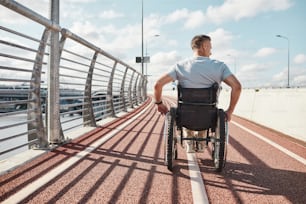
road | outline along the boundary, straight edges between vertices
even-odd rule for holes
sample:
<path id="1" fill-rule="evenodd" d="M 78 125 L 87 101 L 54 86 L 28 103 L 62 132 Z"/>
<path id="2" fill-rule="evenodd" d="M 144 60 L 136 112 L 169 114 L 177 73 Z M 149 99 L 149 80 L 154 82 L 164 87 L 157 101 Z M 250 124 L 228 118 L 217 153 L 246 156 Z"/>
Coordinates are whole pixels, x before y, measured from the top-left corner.
<path id="1" fill-rule="evenodd" d="M 26 164 L 0 177 L 0 201 L 4 203 L 134 203 L 241 203 L 306 203 L 306 145 L 281 134 L 237 117 L 229 124 L 230 135 L 228 148 L 227 163 L 222 173 L 216 173 L 213 168 L 210 146 L 202 153 L 187 154 L 180 145 L 178 149 L 178 160 L 176 160 L 173 172 L 168 171 L 164 163 L 163 116 L 157 112 L 150 98 L 146 103 L 142 105 L 136 110 L 112 122 L 99 127 L 95 130 L 71 142 L 45 154 Z M 164 101 L 169 104 L 174 103 L 174 98 L 168 98 Z"/>

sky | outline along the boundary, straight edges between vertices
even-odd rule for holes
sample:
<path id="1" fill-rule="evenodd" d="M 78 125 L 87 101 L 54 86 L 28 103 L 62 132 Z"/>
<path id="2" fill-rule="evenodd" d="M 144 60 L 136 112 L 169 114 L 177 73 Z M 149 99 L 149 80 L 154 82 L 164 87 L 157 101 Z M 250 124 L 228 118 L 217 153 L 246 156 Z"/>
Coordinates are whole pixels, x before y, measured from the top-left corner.
<path id="1" fill-rule="evenodd" d="M 155 81 L 164 73 L 170 70 L 175 63 L 186 58 L 194 56 L 189 45 L 192 37 L 199 34 L 208 34 L 212 39 L 212 53 L 211 58 L 225 62 L 240 81 L 244 88 L 265 87 L 286 87 L 288 79 L 288 50 L 290 51 L 289 64 L 289 78 L 291 87 L 306 87 L 306 0 L 183 0 L 143 0 L 143 35 L 144 55 L 150 56 L 150 63 L 146 64 L 144 72 L 149 76 L 148 90 L 152 88 Z M 141 56 L 142 38 L 141 28 L 142 24 L 142 0 L 60 0 L 60 26 L 69 30 L 120 59 L 141 72 L 141 65 L 135 62 L 135 56 Z M 0 24 L 6 26 L 17 29 L 26 26 L 28 22 L 22 16 L 16 16 L 13 12 L 0 5 Z M 49 14 L 49 0 L 44 0 L 35 1 L 31 0 L 17 0 L 21 4 L 48 18 Z M 42 30 L 30 29 L 33 36 L 40 36 Z M 282 39 L 275 35 L 282 35 Z"/>

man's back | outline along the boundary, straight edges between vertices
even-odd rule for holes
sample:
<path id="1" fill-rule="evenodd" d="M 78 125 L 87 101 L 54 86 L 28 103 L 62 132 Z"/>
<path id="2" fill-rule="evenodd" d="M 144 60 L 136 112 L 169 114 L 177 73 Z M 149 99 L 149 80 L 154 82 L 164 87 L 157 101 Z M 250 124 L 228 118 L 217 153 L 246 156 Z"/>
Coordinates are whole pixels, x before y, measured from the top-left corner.
<path id="1" fill-rule="evenodd" d="M 187 59 L 176 64 L 173 68 L 168 74 L 170 76 L 175 80 L 177 80 L 182 87 L 187 88 L 205 88 L 209 87 L 216 82 L 219 84 L 226 78 L 232 74 L 228 67 L 222 62 L 215 60 L 211 60 L 210 58 L 201 56 L 197 56 L 192 58 Z"/>

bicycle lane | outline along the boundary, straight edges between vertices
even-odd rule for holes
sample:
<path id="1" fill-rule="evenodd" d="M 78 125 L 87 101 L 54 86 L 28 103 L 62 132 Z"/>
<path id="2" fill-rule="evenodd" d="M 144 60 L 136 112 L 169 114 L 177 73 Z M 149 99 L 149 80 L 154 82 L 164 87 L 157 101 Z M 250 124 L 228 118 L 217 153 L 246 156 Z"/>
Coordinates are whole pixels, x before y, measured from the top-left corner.
<path id="1" fill-rule="evenodd" d="M 110 126 L 100 127 L 100 131 L 96 130 L 95 132 L 61 147 L 33 161 L 34 164 L 29 164 L 6 175 L 1 177 L 1 200 L 8 198 L 15 202 L 21 201 L 24 203 L 76 203 L 192 203 L 192 198 L 186 153 L 178 151 L 181 156 L 173 173 L 168 171 L 164 164 L 163 145 L 163 140 L 162 136 L 164 123 L 161 115 L 157 113 L 152 102 L 140 115 L 132 120 L 127 121 L 126 126 L 121 126 L 123 122 L 119 124 L 115 123 Z M 99 140 L 104 137 L 109 137 L 109 140 L 101 141 Z M 83 143 L 88 140 L 92 142 Z"/>
<path id="2" fill-rule="evenodd" d="M 197 155 L 200 168 L 210 203 L 306 203 L 305 187 L 306 179 L 306 167 L 303 162 L 306 157 L 306 151 L 304 147 L 297 143 L 293 142 L 289 142 L 288 138 L 281 136 L 278 137 L 276 132 L 251 123 L 240 118 L 234 117 L 233 122 L 229 124 L 230 134 L 227 157 L 227 163 L 222 173 L 215 173 L 211 157 L 211 149 L 209 146 L 204 153 Z M 283 150 L 283 148 L 277 146 L 280 144 L 287 144 L 283 145 L 288 152 Z M 257 135 L 269 139 L 265 141 Z M 302 162 L 298 158 L 302 156 Z M 294 153 L 289 150 L 295 149 Z M 293 157 L 296 153 L 297 158 Z M 279 144 L 275 145 L 276 141 Z"/>

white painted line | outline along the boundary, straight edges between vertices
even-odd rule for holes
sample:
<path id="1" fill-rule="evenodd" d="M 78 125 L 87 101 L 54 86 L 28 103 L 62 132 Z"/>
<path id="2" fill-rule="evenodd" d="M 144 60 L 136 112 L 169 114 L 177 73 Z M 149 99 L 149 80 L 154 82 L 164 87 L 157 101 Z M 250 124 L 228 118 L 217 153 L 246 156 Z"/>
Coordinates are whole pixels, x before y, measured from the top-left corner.
<path id="1" fill-rule="evenodd" d="M 196 157 L 195 153 L 187 153 L 188 164 L 190 177 L 191 179 L 191 183 L 193 199 L 193 203 L 198 204 L 209 204 L 208 198 L 200 171 L 199 167 L 196 160 Z"/>
<path id="2" fill-rule="evenodd" d="M 306 159 L 305 159 L 294 153 L 288 150 L 272 141 L 257 133 L 237 123 L 238 122 L 231 121 L 233 124 L 246 131 L 260 139 L 276 148 L 289 156 L 305 165 L 306 165 Z"/>
<path id="3" fill-rule="evenodd" d="M 120 131 L 122 130 L 132 122 L 135 120 L 149 108 L 151 106 L 147 106 L 147 107 L 132 118 L 127 121 L 119 126 L 111 132 L 107 134 L 92 144 L 84 150 L 80 152 L 61 164 L 50 171 L 49 172 L 33 182 L 26 186 L 22 189 L 4 201 L 3 200 L 2 204 L 8 204 L 19 203 L 27 197 L 46 184 L 63 172 L 78 161 L 110 139 Z"/>

